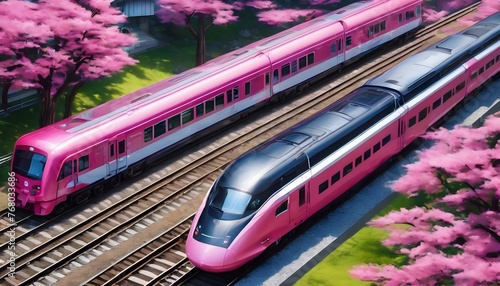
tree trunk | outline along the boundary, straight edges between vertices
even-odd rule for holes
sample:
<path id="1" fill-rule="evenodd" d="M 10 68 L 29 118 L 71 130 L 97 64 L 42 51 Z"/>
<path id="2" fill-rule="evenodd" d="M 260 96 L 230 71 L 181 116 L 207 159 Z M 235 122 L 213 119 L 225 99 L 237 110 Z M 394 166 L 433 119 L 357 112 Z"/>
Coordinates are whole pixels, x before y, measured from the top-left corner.
<path id="1" fill-rule="evenodd" d="M 45 126 L 49 125 L 55 122 L 55 103 L 53 99 L 50 94 L 49 90 L 43 89 L 40 94 L 41 98 L 41 104 L 42 106 L 40 114 L 39 123 L 39 127 L 41 128 Z"/>
<path id="2" fill-rule="evenodd" d="M 12 84 L 11 82 L 10 82 L 3 85 L 2 94 L 1 110 L 6 110 L 8 106 L 8 93 L 10 88 Z"/>
<path id="3" fill-rule="evenodd" d="M 71 90 L 67 93 L 66 94 L 65 99 L 65 103 L 64 118 L 67 118 L 71 116 L 72 114 L 72 109 L 74 100 L 76 96 L 77 91 L 83 86 L 84 82 L 82 81 L 79 82 L 73 86 L 72 86 Z"/>
<path id="4" fill-rule="evenodd" d="M 197 34 L 196 61 L 196 66 L 202 65 L 205 61 L 205 39 L 206 35 L 205 22 L 205 15 L 201 14 L 199 14 L 198 19 L 198 29 Z"/>

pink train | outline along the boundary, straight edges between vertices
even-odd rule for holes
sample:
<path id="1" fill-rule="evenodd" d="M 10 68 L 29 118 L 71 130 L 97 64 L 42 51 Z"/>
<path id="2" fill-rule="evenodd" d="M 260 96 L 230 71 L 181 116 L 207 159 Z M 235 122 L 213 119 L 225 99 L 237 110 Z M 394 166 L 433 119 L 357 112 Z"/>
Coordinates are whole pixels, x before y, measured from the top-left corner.
<path id="1" fill-rule="evenodd" d="M 110 185 L 114 185 L 127 176 L 133 176 L 156 159 L 189 140 L 199 139 L 204 134 L 240 117 L 270 101 L 285 97 L 308 85 L 310 81 L 331 72 L 339 70 L 345 64 L 383 44 L 407 35 L 421 25 L 421 10 L 422 0 L 378 0 L 355 3 L 214 59 L 202 65 L 79 114 L 23 136 L 16 141 L 11 168 L 16 178 L 16 207 L 32 210 L 37 215 L 49 215 L 56 206 L 84 202 L 90 196 L 100 193 Z"/>
<path id="2" fill-rule="evenodd" d="M 482 84 L 499 75 L 500 69 L 500 11 L 469 28 L 445 39 L 412 56 L 386 72 L 370 80 L 363 86 L 328 107 L 320 113 L 285 131 L 238 158 L 222 173 L 209 190 L 193 221 L 186 244 L 186 252 L 189 259 L 195 266 L 210 272 L 222 272 L 234 270 L 261 254 L 265 249 L 279 241 L 307 219 L 350 190 L 385 162 L 395 157 L 398 153 L 470 95 L 478 91 Z"/>

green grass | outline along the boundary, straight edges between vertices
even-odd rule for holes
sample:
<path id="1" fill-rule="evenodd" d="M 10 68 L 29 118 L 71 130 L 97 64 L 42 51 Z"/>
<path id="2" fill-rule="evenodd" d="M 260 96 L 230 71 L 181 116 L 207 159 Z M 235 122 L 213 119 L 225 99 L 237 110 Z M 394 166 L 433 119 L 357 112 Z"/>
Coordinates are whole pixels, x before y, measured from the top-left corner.
<path id="1" fill-rule="evenodd" d="M 322 261 L 297 281 L 295 285 L 299 286 L 320 285 L 371 285 L 371 283 L 358 280 L 351 276 L 348 271 L 356 265 L 372 263 L 381 264 L 392 264 L 401 265 L 405 263 L 407 258 L 403 255 L 396 255 L 392 251 L 381 244 L 381 241 L 386 238 L 388 234 L 386 231 L 373 227 L 365 226 L 354 235 L 343 243 Z M 399 195 L 387 206 L 376 215 L 382 216 L 393 210 L 398 210 L 403 207 L 410 208 L 420 202 Z"/>

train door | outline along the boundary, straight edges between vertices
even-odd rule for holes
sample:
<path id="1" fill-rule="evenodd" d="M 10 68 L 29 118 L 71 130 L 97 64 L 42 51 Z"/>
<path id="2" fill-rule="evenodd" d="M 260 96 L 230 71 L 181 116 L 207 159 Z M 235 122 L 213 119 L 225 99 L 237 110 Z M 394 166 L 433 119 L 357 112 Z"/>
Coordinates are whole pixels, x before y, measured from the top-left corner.
<path id="1" fill-rule="evenodd" d="M 344 54 L 343 43 L 342 38 L 341 38 L 337 40 L 336 48 L 338 53 L 337 60 L 338 63 L 342 63 L 344 60 L 345 59 Z"/>
<path id="2" fill-rule="evenodd" d="M 300 188 L 292 193 L 290 196 L 289 204 L 290 214 L 290 224 L 294 227 L 300 224 L 307 218 L 308 214 L 308 190 L 305 185 Z"/>
<path id="3" fill-rule="evenodd" d="M 72 191 L 74 187 L 78 184 L 78 174 L 76 169 L 77 165 L 76 164 L 76 160 L 67 160 L 62 166 L 59 173 L 57 180 L 57 197 L 64 195 L 66 195 Z"/>
<path id="4" fill-rule="evenodd" d="M 118 172 L 122 171 L 122 170 L 126 169 L 127 165 L 127 144 L 126 139 L 124 135 L 121 135 L 117 137 L 117 153 L 117 162 Z"/>
<path id="5" fill-rule="evenodd" d="M 108 142 L 108 154 L 107 173 L 107 177 L 111 177 L 117 173 L 117 141 L 118 140 L 114 139 Z"/>

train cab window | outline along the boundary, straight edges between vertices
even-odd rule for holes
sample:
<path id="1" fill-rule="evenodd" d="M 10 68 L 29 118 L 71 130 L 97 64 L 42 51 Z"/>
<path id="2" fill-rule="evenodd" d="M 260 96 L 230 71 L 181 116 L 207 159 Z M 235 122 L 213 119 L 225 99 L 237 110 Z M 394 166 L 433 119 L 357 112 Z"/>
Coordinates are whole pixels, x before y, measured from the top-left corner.
<path id="1" fill-rule="evenodd" d="M 125 140 L 122 140 L 118 142 L 118 154 L 123 154 L 125 151 Z"/>
<path id="2" fill-rule="evenodd" d="M 305 189 L 303 186 L 299 191 L 299 206 L 302 206 L 306 201 Z"/>
<path id="3" fill-rule="evenodd" d="M 180 114 L 176 114 L 178 115 L 173 116 L 168 119 L 168 129 L 169 131 L 180 126 Z"/>
<path id="4" fill-rule="evenodd" d="M 352 162 L 348 164 L 343 168 L 343 176 L 345 176 L 353 170 L 353 164 Z"/>
<path id="5" fill-rule="evenodd" d="M 239 86 L 237 86 L 233 88 L 233 97 L 234 99 L 238 99 L 239 97 Z"/>
<path id="6" fill-rule="evenodd" d="M 386 21 L 382 21 L 380 24 L 380 30 L 383 31 L 386 29 Z"/>
<path id="7" fill-rule="evenodd" d="M 318 193 L 320 194 L 326 190 L 328 189 L 328 180 L 327 180 L 323 182 L 319 185 L 319 188 Z"/>
<path id="8" fill-rule="evenodd" d="M 411 127 L 416 124 L 416 116 L 412 116 L 414 117 L 410 118 L 409 123 L 409 127 Z"/>
<path id="9" fill-rule="evenodd" d="M 202 103 L 203 104 L 198 104 L 196 107 L 196 117 L 200 117 L 204 115 L 204 104 Z"/>
<path id="10" fill-rule="evenodd" d="M 355 167 L 359 166 L 362 162 L 362 156 L 360 156 L 356 158 L 355 161 Z"/>
<path id="11" fill-rule="evenodd" d="M 182 112 L 182 124 L 185 124 L 193 120 L 194 118 L 194 112 L 193 107 Z"/>
<path id="12" fill-rule="evenodd" d="M 215 108 L 215 103 L 214 99 L 210 99 L 205 102 L 205 112 L 208 113 L 212 112 Z"/>
<path id="13" fill-rule="evenodd" d="M 281 76 L 285 76 L 289 75 L 291 71 L 290 69 L 290 65 L 289 63 L 284 65 L 281 68 Z"/>
<path id="14" fill-rule="evenodd" d="M 246 82 L 245 85 L 245 95 L 249 95 L 251 92 L 251 86 L 250 82 Z"/>
<path id="15" fill-rule="evenodd" d="M 379 141 L 378 143 L 376 143 L 373 147 L 373 153 L 375 153 L 380 150 L 381 146 Z"/>
<path id="16" fill-rule="evenodd" d="M 346 46 L 351 46 L 352 44 L 352 38 L 353 37 L 349 36 L 347 37 L 346 38 Z"/>
<path id="17" fill-rule="evenodd" d="M 279 79 L 279 73 L 278 69 L 275 69 L 273 73 L 273 83 L 277 83 Z"/>
<path id="18" fill-rule="evenodd" d="M 62 167 L 60 173 L 58 177 L 58 180 L 61 180 L 71 175 L 72 173 L 72 161 L 67 161 L 69 162 L 65 162 Z"/>
<path id="19" fill-rule="evenodd" d="M 443 103 L 447 101 L 451 98 L 452 94 L 452 91 L 449 91 L 443 95 Z"/>
<path id="20" fill-rule="evenodd" d="M 314 53 L 311 53 L 307 55 L 307 63 L 308 65 L 312 65 L 315 61 Z"/>
<path id="21" fill-rule="evenodd" d="M 233 91 L 231 90 L 227 90 L 226 95 L 227 103 L 228 103 L 232 102 L 233 98 Z"/>
<path id="22" fill-rule="evenodd" d="M 301 69 L 305 67 L 306 67 L 307 63 L 306 58 L 306 56 L 302 56 L 304 57 L 299 58 L 299 69 Z"/>
<path id="23" fill-rule="evenodd" d="M 291 63 L 291 71 L 292 73 L 297 71 L 297 60 L 293 60 Z"/>
<path id="24" fill-rule="evenodd" d="M 166 121 L 164 120 L 154 125 L 154 138 L 158 138 L 157 137 L 162 135 L 162 134 L 166 133 Z"/>
<path id="25" fill-rule="evenodd" d="M 340 180 L 340 171 L 338 171 L 338 172 L 334 174 L 331 178 L 331 185 L 332 185 L 338 181 Z"/>
<path id="26" fill-rule="evenodd" d="M 224 105 L 224 96 L 225 95 L 221 94 L 217 96 L 216 96 L 215 100 L 215 104 L 217 109 L 223 107 Z"/>
<path id="27" fill-rule="evenodd" d="M 335 54 L 336 52 L 336 47 L 335 43 L 332 43 L 330 47 L 330 50 L 331 54 Z"/>
<path id="28" fill-rule="evenodd" d="M 287 211 L 288 207 L 288 200 L 284 202 L 276 209 L 275 215 L 276 217 L 283 213 Z"/>
<path id="29" fill-rule="evenodd" d="M 371 149 L 368 149 L 368 150 L 364 152 L 364 157 L 363 155 L 365 161 L 366 160 L 371 156 Z"/>
<path id="30" fill-rule="evenodd" d="M 269 85 L 270 81 L 270 75 L 271 74 L 267 73 L 265 75 L 265 85 Z"/>
<path id="31" fill-rule="evenodd" d="M 462 90 L 465 86 L 465 82 L 462 82 L 456 86 L 456 92 L 458 92 Z"/>
<path id="32" fill-rule="evenodd" d="M 89 155 L 85 155 L 81 157 L 80 157 L 78 161 L 79 163 L 78 167 L 78 171 L 80 172 L 84 170 L 89 168 Z"/>
<path id="33" fill-rule="evenodd" d="M 427 107 L 425 108 L 419 112 L 418 116 L 418 120 L 419 122 L 426 118 L 427 114 Z"/>
<path id="34" fill-rule="evenodd" d="M 145 128 L 144 133 L 144 142 L 147 142 L 152 140 L 153 138 L 153 127 L 150 126 L 150 127 Z M 113 155 L 109 155 L 111 156 L 114 156 L 114 147 L 113 149 Z M 111 154 L 111 151 L 110 152 Z"/>
<path id="35" fill-rule="evenodd" d="M 382 139 L 382 146 L 384 146 L 388 143 L 390 142 L 391 138 L 391 134 L 388 135 Z"/>
<path id="36" fill-rule="evenodd" d="M 441 98 L 437 99 L 435 102 L 434 101 L 432 106 L 433 110 L 434 110 L 440 106 L 441 104 Z"/>

